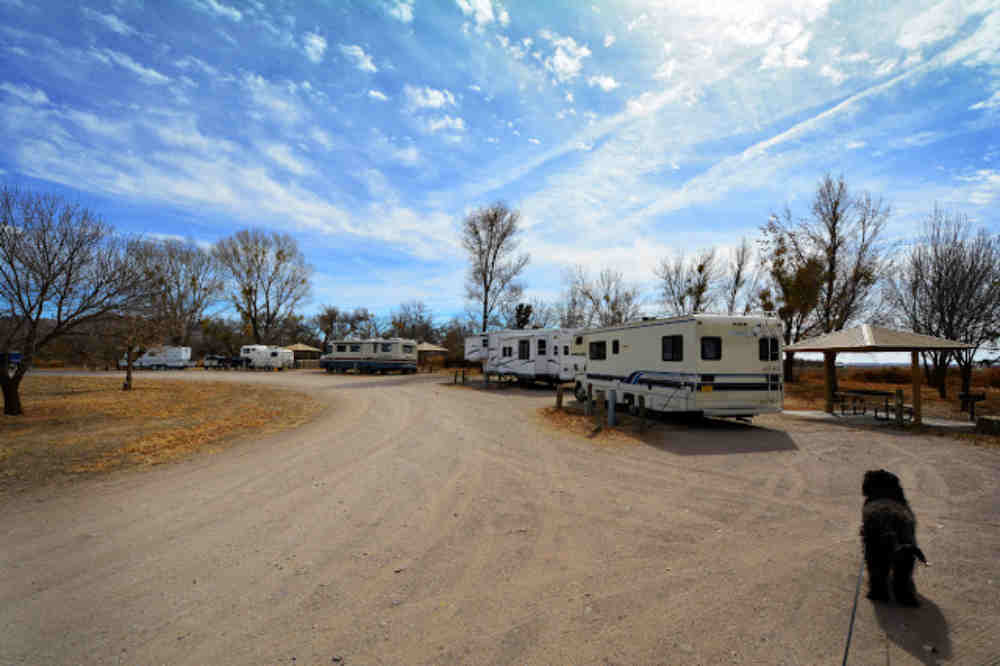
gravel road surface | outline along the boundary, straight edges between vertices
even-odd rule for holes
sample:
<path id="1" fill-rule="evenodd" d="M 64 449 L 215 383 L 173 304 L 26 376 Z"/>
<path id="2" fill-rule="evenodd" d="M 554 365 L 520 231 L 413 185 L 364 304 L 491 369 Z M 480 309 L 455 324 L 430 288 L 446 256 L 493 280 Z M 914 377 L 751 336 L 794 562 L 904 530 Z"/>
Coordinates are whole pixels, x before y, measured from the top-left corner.
<path id="1" fill-rule="evenodd" d="M 0 664 L 840 664 L 860 562 L 861 480 L 865 469 L 883 467 L 898 473 L 919 520 L 918 538 L 932 565 L 915 572 L 923 607 L 910 610 L 860 599 L 849 664 L 1000 664 L 1000 453 L 945 438 L 856 429 L 777 416 L 756 419 L 753 426 L 718 423 L 655 426 L 644 442 L 603 442 L 553 429 L 538 411 L 554 402 L 548 391 L 486 391 L 443 385 L 441 376 L 350 377 L 302 371 L 289 373 L 159 373 L 156 377 L 267 382 L 307 391 L 329 405 L 312 425 L 167 466 L 0 497 Z"/>

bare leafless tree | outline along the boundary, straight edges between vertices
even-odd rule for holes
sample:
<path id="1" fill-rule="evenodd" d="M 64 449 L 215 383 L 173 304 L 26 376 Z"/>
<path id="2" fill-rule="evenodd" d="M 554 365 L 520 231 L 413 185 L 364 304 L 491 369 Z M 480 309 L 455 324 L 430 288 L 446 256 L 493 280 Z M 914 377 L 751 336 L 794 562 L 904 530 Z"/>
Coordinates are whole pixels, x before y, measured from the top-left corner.
<path id="1" fill-rule="evenodd" d="M 158 258 L 158 273 L 164 281 L 161 301 L 162 307 L 160 317 L 167 329 L 165 333 L 170 343 L 189 347 L 192 333 L 205 315 L 206 310 L 220 300 L 224 292 L 225 280 L 219 263 L 213 255 L 191 241 L 171 240 L 156 241 L 153 250 Z"/>
<path id="2" fill-rule="evenodd" d="M 707 311 L 713 307 L 716 299 L 720 272 L 715 247 L 700 251 L 693 259 L 689 258 L 682 252 L 677 252 L 674 256 L 662 259 L 655 272 L 660 281 L 661 298 L 666 312 L 671 315 L 680 315 Z"/>
<path id="3" fill-rule="evenodd" d="M 403 338 L 413 339 L 419 342 L 427 342 L 436 343 L 438 339 L 438 331 L 433 322 L 434 317 L 427 305 L 421 301 L 409 301 L 401 304 L 398 309 L 394 310 L 390 317 L 390 324 L 393 335 Z"/>
<path id="4" fill-rule="evenodd" d="M 0 384 L 4 395 L 4 414 L 19 415 L 23 413 L 19 391 L 20 383 L 39 350 L 54 340 L 71 332 L 83 325 L 104 318 L 127 301 L 137 278 L 130 264 L 127 242 L 114 236 L 112 228 L 93 212 L 54 195 L 3 187 L 0 191 L 0 318 L 7 322 L 0 344 L 0 352 L 20 351 L 23 358 L 12 374 L 5 363 L 0 368 Z"/>
<path id="5" fill-rule="evenodd" d="M 522 286 L 515 282 L 529 262 L 529 254 L 517 254 L 520 213 L 509 209 L 504 203 L 499 202 L 474 211 L 464 219 L 462 231 L 462 244 L 468 253 L 470 263 L 466 283 L 466 295 L 469 300 L 477 303 L 481 311 L 481 322 L 483 332 L 488 329 L 494 316 L 498 314 L 503 303 L 520 301 Z"/>
<path id="6" fill-rule="evenodd" d="M 641 316 L 639 288 L 625 282 L 622 273 L 610 268 L 603 269 L 593 280 L 583 266 L 577 266 L 572 274 L 571 291 L 575 291 L 583 304 L 582 315 L 582 327 L 606 327 L 620 325 Z"/>
<path id="7" fill-rule="evenodd" d="M 217 242 L 212 252 L 223 268 L 228 284 L 228 298 L 233 306 L 248 325 L 255 344 L 270 343 L 285 319 L 292 315 L 297 307 L 309 294 L 312 269 L 307 263 L 295 240 L 289 234 L 269 233 L 255 229 L 241 231 Z"/>
<path id="8" fill-rule="evenodd" d="M 740 244 L 731 250 L 728 262 L 721 280 L 720 290 L 724 299 L 726 312 L 731 315 L 742 313 L 747 314 L 753 309 L 756 301 L 757 287 L 760 280 L 760 266 L 754 260 L 754 254 L 752 244 L 747 238 L 742 238 Z"/>
<path id="9" fill-rule="evenodd" d="M 946 373 L 950 358 L 954 358 L 961 368 L 962 391 L 968 393 L 970 389 L 974 355 L 980 348 L 1000 338 L 1000 236 L 992 236 L 982 229 L 975 232 L 966 216 L 945 211 L 936 206 L 923 225 L 923 237 L 906 254 L 890 282 L 889 295 L 901 322 L 916 332 L 951 339 L 972 345 L 971 349 L 952 352 L 924 352 L 924 361 L 932 382 L 943 398 L 947 396 Z"/>

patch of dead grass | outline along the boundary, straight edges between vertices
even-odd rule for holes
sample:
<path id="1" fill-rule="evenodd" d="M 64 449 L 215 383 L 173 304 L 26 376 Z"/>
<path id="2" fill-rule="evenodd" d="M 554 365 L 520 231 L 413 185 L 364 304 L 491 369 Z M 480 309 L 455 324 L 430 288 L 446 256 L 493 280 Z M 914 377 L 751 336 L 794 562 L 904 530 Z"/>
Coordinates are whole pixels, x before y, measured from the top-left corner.
<path id="1" fill-rule="evenodd" d="M 0 487 L 38 485 L 58 478 L 106 472 L 124 468 L 158 465 L 203 451 L 216 452 L 243 435 L 268 433 L 301 425 L 319 413 L 321 405 L 307 395 L 287 390 L 222 382 L 195 382 L 180 380 L 137 381 L 131 392 L 121 391 L 120 378 L 33 375 L 27 375 L 20 386 L 25 415 L 18 417 L 0 416 Z"/>

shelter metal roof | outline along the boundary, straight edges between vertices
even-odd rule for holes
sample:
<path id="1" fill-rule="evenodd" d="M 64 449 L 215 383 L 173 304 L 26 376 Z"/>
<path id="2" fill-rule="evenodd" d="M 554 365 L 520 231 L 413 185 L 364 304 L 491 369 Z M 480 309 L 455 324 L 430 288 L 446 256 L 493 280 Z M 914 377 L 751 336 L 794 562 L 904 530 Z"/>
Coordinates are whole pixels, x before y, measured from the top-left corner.
<path id="1" fill-rule="evenodd" d="M 444 347 L 430 343 L 421 343 L 417 345 L 418 352 L 426 352 L 430 351 L 435 352 L 448 352 L 449 350 Z"/>
<path id="2" fill-rule="evenodd" d="M 890 352 L 969 349 L 972 345 L 942 338 L 866 324 L 852 328 L 833 332 L 801 341 L 785 347 L 785 351 L 794 352 L 821 352 L 825 351 L 848 352 Z"/>
<path id="3" fill-rule="evenodd" d="M 321 352 L 322 350 L 316 348 L 302 343 L 297 343 L 286 347 L 286 349 L 294 351 L 300 351 Z"/>

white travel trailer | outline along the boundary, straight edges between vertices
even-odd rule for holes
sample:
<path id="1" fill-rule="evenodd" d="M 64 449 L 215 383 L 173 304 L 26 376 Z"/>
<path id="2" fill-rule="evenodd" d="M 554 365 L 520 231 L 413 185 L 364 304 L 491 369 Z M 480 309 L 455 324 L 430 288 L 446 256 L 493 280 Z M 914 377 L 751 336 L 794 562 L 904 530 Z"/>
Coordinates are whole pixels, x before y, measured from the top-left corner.
<path id="1" fill-rule="evenodd" d="M 156 370 L 173 369 L 184 369 L 191 366 L 191 348 L 176 346 L 156 346 L 148 349 L 141 355 L 133 361 L 133 367 L 137 369 L 152 369 Z M 127 355 L 123 355 L 118 367 L 123 368 L 127 366 Z"/>
<path id="2" fill-rule="evenodd" d="M 241 348 L 240 356 L 246 368 L 253 369 L 282 369 L 294 367 L 294 355 L 292 351 L 281 347 L 266 345 L 246 345 Z"/>
<path id="3" fill-rule="evenodd" d="M 466 361 L 473 361 L 484 362 L 488 359 L 489 337 L 488 332 L 464 338 L 465 350 L 464 357 Z"/>
<path id="4" fill-rule="evenodd" d="M 486 374 L 501 377 L 514 377 L 523 381 L 542 381 L 552 384 L 573 380 L 584 363 L 584 357 L 571 353 L 573 338 L 576 331 L 560 329 L 523 329 L 491 332 L 488 337 L 488 352 L 484 368 Z"/>
<path id="5" fill-rule="evenodd" d="M 648 410 L 666 412 L 688 412 L 720 417 L 746 417 L 781 411 L 783 402 L 781 363 L 782 327 L 778 318 L 763 316 L 727 316 L 698 314 L 673 318 L 638 321 L 618 327 L 590 330 L 578 333 L 574 340 L 574 350 L 586 356 L 585 366 L 576 376 L 575 393 L 580 401 L 586 401 L 588 388 L 594 390 L 615 391 L 615 402 L 636 412 L 641 395 Z"/>
<path id="6" fill-rule="evenodd" d="M 319 365 L 329 373 L 353 370 L 364 373 L 392 371 L 399 371 L 404 374 L 415 373 L 417 369 L 418 354 L 416 341 L 411 339 L 391 338 L 393 339 L 338 340 L 330 341 L 327 345 L 327 353 L 321 357 Z"/>

